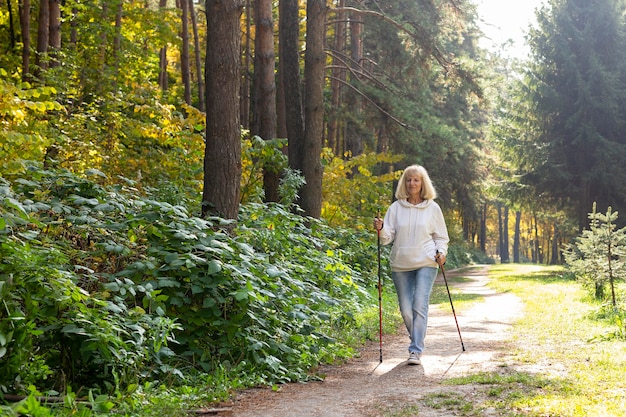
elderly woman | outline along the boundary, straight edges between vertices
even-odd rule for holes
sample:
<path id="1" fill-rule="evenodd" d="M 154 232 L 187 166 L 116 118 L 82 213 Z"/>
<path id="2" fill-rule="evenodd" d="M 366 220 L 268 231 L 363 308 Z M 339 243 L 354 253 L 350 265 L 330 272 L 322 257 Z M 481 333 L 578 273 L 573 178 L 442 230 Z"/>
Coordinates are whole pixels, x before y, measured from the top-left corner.
<path id="1" fill-rule="evenodd" d="M 438 197 L 427 172 L 422 166 L 412 165 L 405 169 L 399 181 L 395 195 L 397 199 L 388 209 L 383 219 L 374 218 L 374 226 L 379 233 L 381 243 L 385 245 L 393 242 L 390 258 L 392 275 L 398 299 L 400 311 L 410 337 L 408 365 L 421 365 L 421 355 L 424 349 L 424 342 L 427 326 L 430 296 L 439 266 L 446 262 L 449 238 L 444 218 L 440 206 L 433 200 Z"/>

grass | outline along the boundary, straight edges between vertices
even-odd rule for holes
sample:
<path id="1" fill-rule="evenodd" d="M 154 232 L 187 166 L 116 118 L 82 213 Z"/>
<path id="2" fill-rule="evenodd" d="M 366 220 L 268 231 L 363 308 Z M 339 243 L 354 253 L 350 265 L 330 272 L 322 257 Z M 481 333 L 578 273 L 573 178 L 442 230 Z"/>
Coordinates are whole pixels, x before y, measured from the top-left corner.
<path id="1" fill-rule="evenodd" d="M 448 380 L 449 384 L 483 384 L 486 401 L 480 406 L 497 410 L 500 416 L 544 416 L 577 417 L 626 416 L 626 341 L 604 336 L 615 332 L 615 325 L 608 320 L 599 320 L 597 312 L 601 306 L 589 297 L 577 282 L 566 279 L 562 268 L 525 265 L 497 265 L 490 268 L 491 287 L 500 292 L 513 292 L 525 303 L 524 316 L 514 324 L 511 345 L 513 356 L 512 362 L 503 366 L 500 372 L 484 373 Z"/>

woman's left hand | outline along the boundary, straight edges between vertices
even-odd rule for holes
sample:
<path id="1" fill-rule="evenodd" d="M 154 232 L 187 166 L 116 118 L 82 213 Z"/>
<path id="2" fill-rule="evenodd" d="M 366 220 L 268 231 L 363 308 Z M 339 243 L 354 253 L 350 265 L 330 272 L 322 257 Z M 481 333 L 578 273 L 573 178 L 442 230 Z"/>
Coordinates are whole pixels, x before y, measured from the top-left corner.
<path id="1" fill-rule="evenodd" d="M 437 253 L 437 255 L 435 257 L 436 262 L 441 266 L 443 266 L 446 262 L 446 255 L 439 253 Z"/>

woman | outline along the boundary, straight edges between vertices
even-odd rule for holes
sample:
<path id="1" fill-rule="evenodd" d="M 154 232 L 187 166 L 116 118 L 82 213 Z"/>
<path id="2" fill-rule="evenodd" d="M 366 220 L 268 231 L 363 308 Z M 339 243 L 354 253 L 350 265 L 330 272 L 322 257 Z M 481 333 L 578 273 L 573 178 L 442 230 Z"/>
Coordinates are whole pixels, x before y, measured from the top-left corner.
<path id="1" fill-rule="evenodd" d="M 375 217 L 374 226 L 379 234 L 381 243 L 385 245 L 393 242 L 390 258 L 392 276 L 397 293 L 400 311 L 410 337 L 408 365 L 421 365 L 421 355 L 424 349 L 424 341 L 427 325 L 430 295 L 438 270 L 438 264 L 443 265 L 446 261 L 449 238 L 444 218 L 440 207 L 434 200 L 437 196 L 427 172 L 422 166 L 412 165 L 404 170 L 395 193 L 396 201 L 391 204 L 383 219 Z"/>

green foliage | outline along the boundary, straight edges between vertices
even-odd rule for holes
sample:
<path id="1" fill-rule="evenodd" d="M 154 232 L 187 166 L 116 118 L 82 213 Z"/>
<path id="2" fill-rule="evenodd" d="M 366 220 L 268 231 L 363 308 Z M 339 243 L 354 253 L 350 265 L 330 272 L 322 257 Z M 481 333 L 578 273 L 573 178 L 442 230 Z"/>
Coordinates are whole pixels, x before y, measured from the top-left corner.
<path id="1" fill-rule="evenodd" d="M 293 214 L 285 206 L 250 203 L 242 208 L 239 225 L 231 236 L 221 229 L 228 223 L 218 218 L 203 219 L 192 216 L 184 206 L 157 201 L 128 185 L 102 186 L 87 177 L 78 177 L 66 171 L 49 171 L 32 164 L 22 177 L 0 180 L 0 242 L 2 249 L 0 267 L 2 306 L 0 313 L 0 384 L 4 391 L 25 392 L 30 384 L 40 390 L 90 388 L 119 393 L 147 378 L 182 377 L 192 371 L 215 372 L 223 367 L 245 369 L 257 383 L 307 379 L 309 368 L 322 361 L 350 352 L 329 336 L 338 327 L 351 325 L 343 319 L 370 297 L 360 272 L 374 269 L 370 241 L 345 230 L 331 228 L 323 222 Z M 102 182 L 104 174 L 93 169 L 86 174 Z"/>
<path id="2" fill-rule="evenodd" d="M 82 180 L 67 173 L 56 174 L 34 169 L 28 179 L 22 178 L 9 185 L 3 180 L 1 210 L 4 216 L 0 236 L 2 255 L 0 266 L 0 292 L 2 296 L 2 309 L 0 313 L 0 365 L 0 384 L 3 388 L 21 392 L 29 385 L 36 385 L 42 388 L 64 390 L 68 387 L 95 386 L 115 391 L 146 376 L 172 372 L 162 360 L 173 353 L 167 346 L 173 339 L 173 332 L 180 327 L 161 312 L 147 312 L 139 306 L 122 303 L 123 289 L 107 293 L 97 291 L 99 282 L 104 276 L 95 271 L 103 266 L 96 260 L 106 252 L 96 249 L 100 244 L 106 249 L 107 242 L 97 242 L 98 237 L 94 232 L 100 228 L 105 236 L 112 225 L 105 224 L 103 213 L 109 211 L 105 190 L 86 180 Z M 155 293 L 148 288 L 129 286 L 139 300 L 152 298 Z"/>
<path id="3" fill-rule="evenodd" d="M 531 111 L 522 113 L 529 123 L 530 140 L 526 140 L 527 164 L 521 180 L 537 188 L 537 195 L 549 195 L 558 199 L 564 205 L 571 205 L 576 211 L 580 229 L 586 226 L 586 214 L 594 200 L 604 209 L 609 206 L 622 207 L 626 201 L 626 195 L 620 181 L 625 167 L 624 156 L 625 108 L 622 104 L 625 99 L 626 62 L 623 12 L 626 6 L 623 1 L 588 2 L 577 0 L 550 0 L 549 6 L 541 8 L 537 15 L 538 26 L 529 31 L 529 40 L 533 61 L 526 70 L 522 102 Z M 518 106 L 520 101 L 516 99 L 511 105 Z"/>
<path id="4" fill-rule="evenodd" d="M 287 206 L 295 203 L 298 197 L 298 192 L 305 183 L 304 178 L 299 171 L 295 171 L 289 168 L 287 155 L 283 151 L 287 143 L 286 139 L 277 139 L 265 140 L 258 136 L 247 137 L 249 132 L 244 131 L 242 141 L 242 163 L 241 198 L 242 203 L 252 202 L 259 203 L 264 200 L 263 175 L 264 171 L 281 174 L 279 188 L 280 204 Z"/>
<path id="5" fill-rule="evenodd" d="M 619 214 L 612 211 L 610 207 L 605 214 L 595 212 L 595 204 L 593 205 L 594 211 L 589 214 L 590 228 L 583 231 L 573 244 L 569 245 L 564 252 L 565 259 L 569 268 L 586 288 L 590 290 L 596 299 L 604 300 L 612 296 L 613 305 L 616 305 L 615 290 L 615 281 L 623 281 L 626 277 L 626 266 L 624 260 L 626 253 L 626 228 L 617 229 L 615 224 Z M 607 284 L 610 285 L 611 293 L 607 295 L 606 288 Z"/>
<path id="6" fill-rule="evenodd" d="M 0 136 L 2 140 L 0 144 L 0 172 L 15 172 L 21 168 L 20 160 L 25 159 L 34 159 L 43 160 L 45 149 L 51 142 L 46 133 L 50 127 L 41 117 L 51 113 L 57 113 L 63 110 L 62 106 L 55 100 L 56 91 L 55 87 L 35 86 L 28 83 L 16 82 L 14 77 L 10 76 L 5 69 L 0 68 Z"/>
<path id="7" fill-rule="evenodd" d="M 384 154 L 369 153 L 359 155 L 346 160 L 333 156 L 327 148 L 325 155 L 325 165 L 323 183 L 323 198 L 322 217 L 327 220 L 329 224 L 359 229 L 371 229 L 372 219 L 379 210 L 383 214 L 391 202 L 393 180 L 397 180 L 401 173 L 397 171 L 378 175 L 374 174 L 378 164 L 390 164 L 398 161 L 401 157 Z"/>

